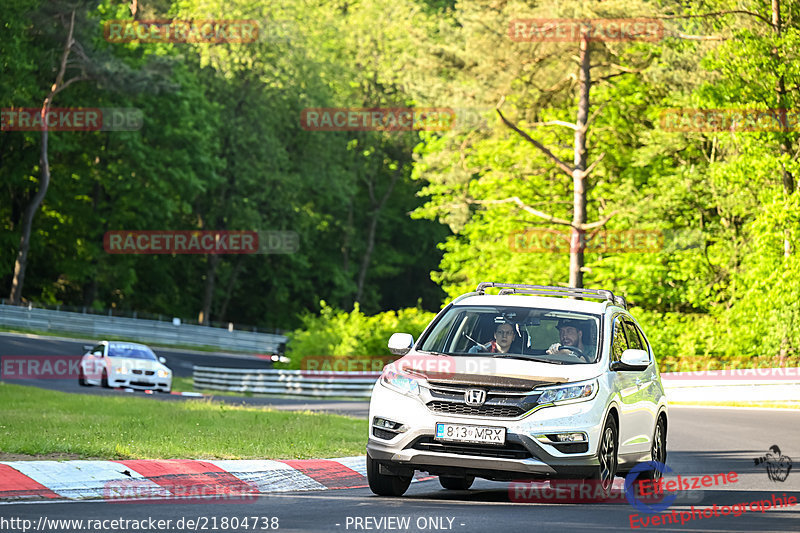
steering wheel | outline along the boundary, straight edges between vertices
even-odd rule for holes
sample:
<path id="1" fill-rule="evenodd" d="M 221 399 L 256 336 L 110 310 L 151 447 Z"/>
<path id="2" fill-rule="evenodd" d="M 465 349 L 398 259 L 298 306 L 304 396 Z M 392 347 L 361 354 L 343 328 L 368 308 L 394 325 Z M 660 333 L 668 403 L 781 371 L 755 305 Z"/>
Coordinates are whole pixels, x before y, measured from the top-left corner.
<path id="1" fill-rule="evenodd" d="M 585 358 L 585 355 L 578 347 L 569 345 L 560 345 L 559 350 L 557 351 L 566 350 L 567 350 L 573 353 L 571 354 L 577 357 Z"/>

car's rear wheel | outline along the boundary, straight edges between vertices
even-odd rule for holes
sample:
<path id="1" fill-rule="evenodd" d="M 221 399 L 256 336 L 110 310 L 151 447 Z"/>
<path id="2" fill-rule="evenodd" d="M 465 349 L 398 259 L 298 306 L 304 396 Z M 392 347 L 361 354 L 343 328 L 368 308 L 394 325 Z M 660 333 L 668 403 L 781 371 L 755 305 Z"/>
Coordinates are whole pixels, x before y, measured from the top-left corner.
<path id="1" fill-rule="evenodd" d="M 83 369 L 82 367 L 79 371 L 79 373 L 78 382 L 80 386 L 89 386 L 88 381 L 87 383 Z"/>
<path id="2" fill-rule="evenodd" d="M 599 463 L 595 470 L 590 478 L 592 482 L 597 484 L 599 490 L 606 494 L 610 494 L 617 471 L 618 462 L 617 447 L 617 425 L 613 418 L 609 417 L 601 434 L 598 450 L 598 457 Z"/>
<path id="3" fill-rule="evenodd" d="M 380 473 L 378 463 L 367 454 L 366 461 L 367 477 L 370 489 L 374 493 L 381 496 L 401 496 L 405 493 L 409 486 L 412 478 L 411 476 L 405 477 L 388 475 Z"/>
<path id="4" fill-rule="evenodd" d="M 655 429 L 651 449 L 651 460 L 665 466 L 667 453 L 666 446 L 666 424 L 663 417 L 659 417 Z M 652 468 L 641 473 L 638 479 L 643 480 L 657 481 L 663 477 L 663 474 L 659 468 Z"/>
<path id="5" fill-rule="evenodd" d="M 475 480 L 474 476 L 461 477 L 439 476 L 439 481 L 442 487 L 449 490 L 466 490 L 470 488 Z"/>

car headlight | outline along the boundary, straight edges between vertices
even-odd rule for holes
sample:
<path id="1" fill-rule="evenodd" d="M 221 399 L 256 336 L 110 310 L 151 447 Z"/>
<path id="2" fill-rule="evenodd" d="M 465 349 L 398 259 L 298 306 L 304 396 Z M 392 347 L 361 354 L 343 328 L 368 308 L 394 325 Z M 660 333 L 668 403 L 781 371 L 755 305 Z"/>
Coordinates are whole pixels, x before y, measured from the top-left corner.
<path id="1" fill-rule="evenodd" d="M 158 370 L 157 375 L 160 378 L 166 378 L 170 376 L 170 372 L 169 370 L 161 369 L 162 370 Z"/>
<path id="2" fill-rule="evenodd" d="M 598 384 L 596 380 L 591 382 L 575 385 L 571 385 L 549 388 L 544 390 L 538 400 L 538 404 L 557 404 L 569 402 L 574 402 L 587 401 L 594 398 L 598 389 Z"/>
<path id="3" fill-rule="evenodd" d="M 123 366 L 118 366 L 114 368 L 114 372 L 117 374 L 123 374 L 128 373 L 128 371 L 127 367 Z"/>
<path id="4" fill-rule="evenodd" d="M 385 370 L 381 377 L 381 380 L 383 384 L 395 390 L 404 394 L 414 395 L 418 395 L 420 391 L 418 381 L 404 373 L 392 370 Z"/>

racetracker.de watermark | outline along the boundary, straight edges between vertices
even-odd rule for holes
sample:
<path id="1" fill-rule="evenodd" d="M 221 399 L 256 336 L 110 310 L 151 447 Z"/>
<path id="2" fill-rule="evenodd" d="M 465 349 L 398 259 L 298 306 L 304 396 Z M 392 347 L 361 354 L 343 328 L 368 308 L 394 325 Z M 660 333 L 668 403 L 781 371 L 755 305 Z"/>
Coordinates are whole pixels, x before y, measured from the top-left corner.
<path id="1" fill-rule="evenodd" d="M 246 231 L 148 230 L 137 231 L 117 230 L 105 232 L 103 242 L 105 252 L 112 254 L 282 254 L 295 253 L 299 248 L 299 235 L 293 231 Z"/>
<path id="2" fill-rule="evenodd" d="M 718 382 L 731 381 L 798 381 L 800 378 L 800 367 L 780 367 L 778 368 L 759 368 L 737 369 L 697 370 L 691 371 L 662 373 L 661 378 L 670 382 L 689 381 L 714 381 Z"/>
<path id="3" fill-rule="evenodd" d="M 226 503 L 253 503 L 258 499 L 259 489 L 254 485 L 237 479 L 232 480 L 225 474 L 219 482 L 213 479 L 214 471 L 203 475 L 177 475 L 172 479 L 158 479 L 155 483 L 151 478 L 109 481 L 105 484 L 103 490 L 103 498 L 110 503 L 184 503 L 205 504 L 214 503 L 218 501 Z"/>
<path id="4" fill-rule="evenodd" d="M 361 356 L 321 356 L 305 356 L 301 361 L 300 367 L 304 374 L 312 375 L 329 373 L 337 377 L 347 378 L 358 377 L 362 375 L 371 377 L 375 372 L 379 372 L 387 365 L 399 358 L 399 356 L 391 355 Z M 335 373 L 348 372 L 352 374 L 338 376 Z"/>
<path id="5" fill-rule="evenodd" d="M 509 237 L 509 244 L 511 251 L 523 253 L 559 253 L 575 251 L 583 251 L 587 253 L 655 253 L 664 249 L 665 237 L 663 232 L 659 230 L 608 230 L 593 232 L 564 232 L 552 229 L 540 228 L 529 228 L 513 231 Z"/>
<path id="6" fill-rule="evenodd" d="M 60 355 L 55 356 L 45 355 L 0 356 L 0 378 L 4 380 L 27 379 L 78 379 L 80 372 L 81 355 L 72 356 Z M 100 364 L 86 364 L 83 371 L 87 377 L 99 377 L 104 367 Z"/>
<path id="7" fill-rule="evenodd" d="M 142 128 L 143 122 L 143 114 L 140 109 L 132 108 L 51 108 L 45 113 L 42 108 L 1 108 L 0 113 L 0 131 L 136 131 Z"/>
<path id="8" fill-rule="evenodd" d="M 568 479 L 560 480 L 555 479 L 548 481 L 512 481 L 508 487 L 509 501 L 520 503 L 627 503 L 624 488 L 623 480 L 617 478 L 612 486 L 607 488 L 603 486 L 600 480 L 590 480 Z"/>
<path id="9" fill-rule="evenodd" d="M 153 43 L 199 43 L 208 44 L 231 43 L 251 43 L 257 41 L 259 34 L 259 25 L 257 21 L 250 19 L 245 20 L 204 20 L 200 21 L 182 20 L 111 20 L 104 22 L 103 30 L 104 38 L 111 43 L 126 43 L 130 42 Z"/>
<path id="10" fill-rule="evenodd" d="M 312 131 L 444 131 L 452 128 L 456 119 L 455 112 L 450 108 L 306 108 L 301 112 L 300 121 L 302 129 Z"/>
<path id="11" fill-rule="evenodd" d="M 671 108 L 660 111 L 660 126 L 662 130 L 672 132 L 765 132 L 800 131 L 800 109 L 770 109 L 762 110 L 741 108 L 737 109 L 709 109 Z"/>
<path id="12" fill-rule="evenodd" d="M 651 18 L 595 19 L 522 19 L 512 20 L 509 25 L 509 36 L 513 41 L 522 42 L 579 42 L 585 32 L 587 40 L 598 41 L 658 41 L 664 38 L 664 26 L 660 20 Z"/>

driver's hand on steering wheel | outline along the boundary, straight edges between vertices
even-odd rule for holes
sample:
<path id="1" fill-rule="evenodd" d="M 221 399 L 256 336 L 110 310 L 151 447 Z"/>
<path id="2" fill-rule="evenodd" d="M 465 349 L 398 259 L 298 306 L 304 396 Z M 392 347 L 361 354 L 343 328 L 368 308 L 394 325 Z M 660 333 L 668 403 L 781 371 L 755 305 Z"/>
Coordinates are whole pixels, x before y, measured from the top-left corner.
<path id="1" fill-rule="evenodd" d="M 580 354 L 568 349 L 563 349 L 561 343 L 554 343 L 547 349 L 546 353 L 549 355 L 559 354 L 564 355 L 571 355 L 580 358 L 583 356 Z"/>

